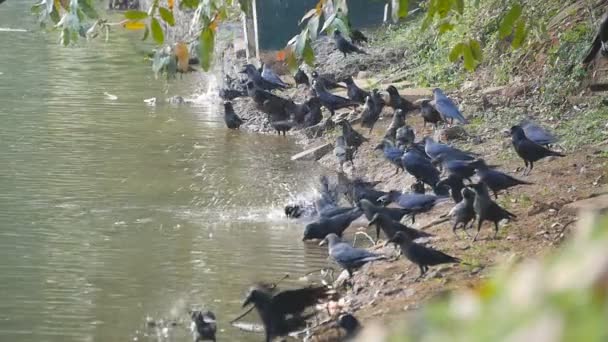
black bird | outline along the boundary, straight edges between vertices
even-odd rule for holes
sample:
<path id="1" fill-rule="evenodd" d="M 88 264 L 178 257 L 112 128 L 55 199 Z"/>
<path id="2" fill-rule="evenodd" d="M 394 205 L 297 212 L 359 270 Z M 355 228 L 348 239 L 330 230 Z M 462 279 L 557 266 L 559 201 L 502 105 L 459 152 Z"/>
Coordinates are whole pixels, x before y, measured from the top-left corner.
<path id="1" fill-rule="evenodd" d="M 379 115 L 382 113 L 383 109 L 386 104 L 382 96 L 379 92 L 378 89 L 373 89 L 371 93 L 371 97 L 375 107 L 378 114 Z"/>
<path id="2" fill-rule="evenodd" d="M 379 198 L 380 198 L 388 194 L 386 192 L 374 189 L 374 187 L 377 183 L 366 182 L 358 178 L 352 180 L 348 179 L 345 174 L 340 172 L 338 175 L 338 183 L 342 193 L 351 204 L 356 205 L 363 199 L 366 199 L 373 203 L 377 202 Z"/>
<path id="3" fill-rule="evenodd" d="M 338 83 L 334 75 L 330 74 L 318 74 L 317 71 L 312 71 L 311 75 L 314 81 L 316 81 L 321 82 L 326 89 L 330 89 L 341 88 L 347 89 L 347 87 L 343 85 Z"/>
<path id="4" fill-rule="evenodd" d="M 262 69 L 261 74 L 262 78 L 272 83 L 280 85 L 286 88 L 290 86 L 284 82 L 267 64 L 262 63 Z"/>
<path id="5" fill-rule="evenodd" d="M 550 150 L 534 142 L 527 138 L 523 129 L 520 126 L 516 125 L 511 127 L 510 131 L 514 148 L 520 158 L 524 160 L 525 166 L 523 173 L 525 175 L 530 174 L 533 168 L 533 163 L 548 156 L 553 156 L 564 157 L 564 154 Z M 529 170 L 527 169 L 529 164 Z"/>
<path id="6" fill-rule="evenodd" d="M 347 146 L 344 136 L 341 135 L 336 138 L 336 144 L 334 148 L 334 153 L 339 163 L 341 173 L 343 170 L 343 163 L 350 162 L 354 170 L 354 153 L 355 149 L 351 146 Z"/>
<path id="7" fill-rule="evenodd" d="M 355 154 L 360 146 L 365 142 L 370 141 L 358 132 L 351 126 L 349 121 L 345 120 L 342 120 L 336 123 L 342 127 L 342 134 L 345 139 L 346 145 L 353 148 Z"/>
<path id="8" fill-rule="evenodd" d="M 432 160 L 432 163 L 442 165 L 441 169 L 446 171 L 448 175 L 454 175 L 459 178 L 466 179 L 471 183 L 471 178 L 475 173 L 475 165 L 468 161 L 460 160 L 446 159 L 447 154 L 443 153 L 438 156 Z"/>
<path id="9" fill-rule="evenodd" d="M 406 258 L 419 267 L 420 271 L 419 280 L 427 271 L 429 266 L 431 266 L 448 263 L 461 263 L 461 259 L 453 257 L 442 252 L 416 243 L 405 234 L 402 232 L 397 232 L 388 242 L 397 244 L 401 247 L 401 252 Z"/>
<path id="10" fill-rule="evenodd" d="M 304 326 L 306 317 L 301 315 L 306 309 L 315 305 L 321 300 L 328 298 L 328 291 L 326 287 L 322 286 L 314 286 L 278 292 L 266 286 L 260 285 L 251 288 L 243 304 L 244 307 L 250 304 L 254 305 L 259 314 L 264 326 L 266 336 L 265 341 L 269 342 L 273 341 L 276 337 L 283 336 Z"/>
<path id="11" fill-rule="evenodd" d="M 382 230 L 387 239 L 387 240 L 393 238 L 397 232 L 401 232 L 405 234 L 409 239 L 413 240 L 424 237 L 428 237 L 432 236 L 432 235 L 416 229 L 411 228 L 396 221 L 392 219 L 388 215 L 381 213 L 376 213 L 370 221 L 368 226 L 375 225 L 376 227 L 376 238 L 378 239 L 380 234 L 380 230 Z"/>
<path id="12" fill-rule="evenodd" d="M 312 97 L 307 101 L 307 105 L 309 109 L 308 113 L 304 116 L 304 127 L 309 127 L 314 126 L 318 124 L 322 121 L 323 117 L 321 109 L 321 103 L 318 97 Z"/>
<path id="13" fill-rule="evenodd" d="M 414 109 L 415 107 L 411 102 L 401 96 L 398 92 L 397 88 L 392 85 L 385 90 L 389 93 L 389 101 L 388 105 L 396 110 L 401 109 L 405 113 L 406 113 Z"/>
<path id="14" fill-rule="evenodd" d="M 379 118 L 380 113 L 372 100 L 370 96 L 368 96 L 365 101 L 365 105 L 361 114 L 361 126 L 369 129 L 369 134 L 371 134 L 374 126 Z"/>
<path id="15" fill-rule="evenodd" d="M 440 173 L 431 162 L 431 161 L 422 156 L 415 148 L 408 147 L 402 157 L 402 163 L 405 170 L 417 180 L 431 186 L 434 190 L 440 179 Z"/>
<path id="16" fill-rule="evenodd" d="M 290 115 L 288 110 L 289 106 L 288 102 L 284 102 L 269 100 L 265 100 L 259 108 L 260 109 L 269 116 L 269 121 L 273 122 L 276 121 L 284 121 L 289 120 Z"/>
<path id="17" fill-rule="evenodd" d="M 402 162 L 403 151 L 393 145 L 394 144 L 385 138 L 380 144 L 376 146 L 375 150 L 382 150 L 384 155 L 385 159 L 389 161 L 392 165 L 396 166 L 396 170 L 395 174 L 398 174 L 399 170 L 404 170 Z"/>
<path id="18" fill-rule="evenodd" d="M 292 100 L 288 100 L 286 108 L 287 112 L 289 112 L 292 120 L 296 122 L 299 125 L 303 124 L 306 116 L 309 113 L 310 109 L 307 102 L 301 103 L 297 103 Z"/>
<path id="19" fill-rule="evenodd" d="M 331 342 L 352 341 L 362 328 L 358 320 L 352 314 L 344 314 L 339 317 L 337 321 L 332 321 L 318 329 L 315 330 L 313 335 L 306 339 L 307 342 Z"/>
<path id="20" fill-rule="evenodd" d="M 194 338 L 194 342 L 203 341 L 216 341 L 216 332 L 217 328 L 216 317 L 214 313 L 210 311 L 203 311 L 195 310 L 190 312 L 192 322 L 191 327 L 191 331 Z"/>
<path id="21" fill-rule="evenodd" d="M 361 199 L 359 202 L 359 206 L 363 211 L 364 215 L 366 216 L 367 220 L 371 221 L 376 214 L 380 214 L 384 215 L 388 217 L 392 220 L 399 222 L 403 217 L 409 213 L 409 209 L 395 208 L 390 208 L 377 205 L 370 201 L 366 199 Z"/>
<path id="22" fill-rule="evenodd" d="M 360 30 L 352 29 L 350 34 L 350 38 L 353 44 L 361 45 L 364 42 L 368 42 L 368 39 Z"/>
<path id="23" fill-rule="evenodd" d="M 226 126 L 230 129 L 239 129 L 240 125 L 244 124 L 243 123 L 243 121 L 235 112 L 232 103 L 228 101 L 227 101 L 225 102 L 224 103 L 224 119 Z"/>
<path id="24" fill-rule="evenodd" d="M 424 149 L 426 153 L 429 157 L 433 159 L 437 158 L 442 155 L 443 160 L 468 160 L 472 161 L 476 158 L 471 154 L 473 153 L 468 153 L 452 146 L 440 143 L 435 142 L 431 137 L 426 137 L 422 140 L 425 142 Z"/>
<path id="25" fill-rule="evenodd" d="M 359 106 L 359 103 L 343 97 L 335 95 L 327 91 L 325 87 L 322 82 L 314 81 L 313 83 L 313 87 L 322 105 L 329 110 L 332 117 L 335 113 L 335 110 L 348 107 L 355 107 Z"/>
<path id="26" fill-rule="evenodd" d="M 603 19 L 599 26 L 599 28 L 590 48 L 589 49 L 585 58 L 582 64 L 586 66 L 594 60 L 600 50 L 603 56 L 608 56 L 608 14 Z"/>
<path id="27" fill-rule="evenodd" d="M 396 136 L 397 146 L 397 147 L 403 149 L 404 149 L 414 143 L 415 139 L 415 133 L 413 129 L 409 126 L 408 125 L 401 127 L 397 130 Z"/>
<path id="28" fill-rule="evenodd" d="M 370 92 L 364 90 L 360 88 L 355 84 L 353 79 L 352 76 L 349 76 L 344 79 L 344 83 L 346 83 L 347 87 L 347 94 L 348 98 L 352 100 L 360 103 L 364 103 L 365 102 L 367 97 L 371 96 Z"/>
<path id="29" fill-rule="evenodd" d="M 437 110 L 431 105 L 429 100 L 423 100 L 420 105 L 421 107 L 421 114 L 423 118 L 424 122 L 423 126 L 426 127 L 426 124 L 429 123 L 433 124 L 436 129 L 439 122 L 444 122 L 443 118 Z"/>
<path id="30" fill-rule="evenodd" d="M 290 130 L 294 127 L 296 123 L 290 120 L 280 120 L 276 121 L 271 121 L 270 124 L 280 137 L 281 134 L 286 137 L 286 132 Z"/>
<path id="31" fill-rule="evenodd" d="M 520 125 L 524 131 L 527 138 L 540 145 L 548 146 L 555 143 L 559 140 L 546 129 L 529 120 L 526 119 L 521 121 Z"/>
<path id="32" fill-rule="evenodd" d="M 463 198 L 461 192 L 461 190 L 465 187 L 463 179 L 451 173 L 448 177 L 439 181 L 436 186 L 439 188 L 444 187 L 449 187 L 451 196 L 455 203 L 461 202 Z"/>
<path id="33" fill-rule="evenodd" d="M 328 248 L 329 256 L 339 264 L 343 268 L 347 270 L 348 274 L 352 277 L 353 272 L 368 262 L 386 259 L 384 255 L 375 254 L 366 250 L 353 247 L 349 244 L 341 240 L 340 237 L 333 233 L 328 235 L 320 244 L 328 243 Z"/>
<path id="34" fill-rule="evenodd" d="M 240 97 L 247 96 L 247 92 L 243 90 L 237 89 L 225 88 L 223 88 L 219 90 L 219 96 L 224 100 L 229 101 Z"/>
<path id="35" fill-rule="evenodd" d="M 388 194 L 379 198 L 378 201 L 384 205 L 387 205 L 394 202 L 402 208 L 409 210 L 409 213 L 412 217 L 412 222 L 414 223 L 416 214 L 427 212 L 433 209 L 436 204 L 444 201 L 446 197 L 414 193 L 405 193 L 405 194 L 395 190 L 391 190 Z"/>
<path id="36" fill-rule="evenodd" d="M 490 221 L 494 223 L 495 229 L 494 239 L 497 236 L 499 227 L 498 224 L 501 220 L 505 219 L 510 220 L 518 217 L 501 207 L 490 198 L 486 185 L 483 183 L 471 184 L 471 186 L 475 192 L 474 209 L 478 219 L 477 232 L 473 240 L 476 241 L 480 231 L 481 226 L 484 221 Z"/>
<path id="37" fill-rule="evenodd" d="M 463 188 L 460 193 L 463 200 L 456 204 L 446 216 L 448 216 L 452 219 L 454 223 L 452 229 L 454 235 L 459 236 L 455 233 L 458 226 L 462 224 L 462 228 L 468 236 L 468 234 L 466 230 L 469 223 L 473 224 L 476 216 L 474 206 L 475 193 L 471 190 L 467 188 Z"/>
<path id="38" fill-rule="evenodd" d="M 339 30 L 335 30 L 334 33 L 333 38 L 334 36 L 334 41 L 338 50 L 343 53 L 344 57 L 351 53 L 356 53 L 367 54 L 366 52 L 354 45 L 350 42 L 344 38 Z"/>
<path id="39" fill-rule="evenodd" d="M 527 182 L 517 179 L 511 176 L 496 170 L 491 169 L 485 162 L 483 159 L 479 159 L 476 161 L 471 163 L 477 170 L 477 174 L 481 182 L 485 183 L 489 189 L 494 193 L 495 200 L 499 191 L 503 190 L 519 185 L 529 185 L 534 183 Z"/>
<path id="40" fill-rule="evenodd" d="M 302 84 L 307 85 L 305 86 L 310 86 L 310 82 L 308 77 L 304 71 L 300 68 L 298 68 L 298 70 L 294 76 L 294 79 L 296 83 L 296 86 Z"/>
<path id="41" fill-rule="evenodd" d="M 335 234 L 341 237 L 343 233 L 352 223 L 352 222 L 359 218 L 363 213 L 359 208 L 355 208 L 345 213 L 336 215 L 331 217 L 320 217 L 317 221 L 309 223 L 305 228 L 304 233 L 303 240 L 319 239 L 323 239 L 329 234 Z"/>
<path id="42" fill-rule="evenodd" d="M 246 74 L 249 81 L 254 83 L 255 86 L 259 88 L 265 90 L 284 89 L 287 87 L 281 84 L 272 82 L 262 77 L 261 73 L 251 64 L 247 64 L 241 72 Z"/>
<path id="43" fill-rule="evenodd" d="M 254 82 L 249 81 L 246 84 L 247 93 L 249 97 L 251 97 L 258 106 L 263 106 L 265 101 L 270 101 L 273 107 L 277 108 L 281 108 L 283 111 L 289 104 L 289 100 L 285 98 L 275 95 L 256 86 Z"/>
<path id="44" fill-rule="evenodd" d="M 398 129 L 404 126 L 405 126 L 405 112 L 401 110 L 396 110 L 393 115 L 391 123 L 388 128 L 386 133 L 385 134 L 384 138 L 393 141 L 395 141 L 396 137 L 396 133 Z"/>

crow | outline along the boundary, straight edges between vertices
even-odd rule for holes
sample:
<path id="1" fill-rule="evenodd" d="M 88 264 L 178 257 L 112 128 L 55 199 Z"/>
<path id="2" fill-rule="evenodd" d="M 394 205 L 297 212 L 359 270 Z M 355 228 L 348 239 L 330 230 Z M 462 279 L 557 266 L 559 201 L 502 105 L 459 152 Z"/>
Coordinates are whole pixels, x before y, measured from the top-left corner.
<path id="1" fill-rule="evenodd" d="M 261 74 L 262 78 L 269 82 L 283 86 L 285 88 L 289 87 L 289 85 L 284 82 L 270 67 L 263 63 L 262 64 L 262 70 Z"/>
<path id="2" fill-rule="evenodd" d="M 244 121 L 235 113 L 232 103 L 228 101 L 224 101 L 224 119 L 226 126 L 230 129 L 239 129 L 240 125 L 242 125 Z"/>
<path id="3" fill-rule="evenodd" d="M 276 337 L 283 336 L 304 326 L 308 317 L 301 315 L 306 309 L 315 305 L 321 300 L 328 298 L 328 289 L 324 286 L 312 286 L 296 289 L 277 292 L 267 286 L 262 285 L 258 285 L 251 288 L 243 304 L 243 307 L 253 304 L 257 310 L 265 329 L 265 342 L 272 342 Z"/>
<path id="4" fill-rule="evenodd" d="M 426 158 L 419 152 L 415 148 L 410 146 L 406 150 L 402 157 L 402 164 L 405 170 L 417 180 L 431 186 L 434 190 L 440 179 L 440 172 L 433 165 L 430 160 Z"/>
<path id="5" fill-rule="evenodd" d="M 298 68 L 298 70 L 294 76 L 294 79 L 296 83 L 296 86 L 303 84 L 307 86 L 310 86 L 310 82 L 308 77 L 304 71 L 300 68 Z"/>
<path id="6" fill-rule="evenodd" d="M 345 213 L 328 217 L 321 217 L 316 221 L 309 223 L 305 228 L 303 237 L 303 241 L 315 239 L 323 239 L 329 234 L 335 234 L 338 236 L 342 236 L 343 232 L 350 226 L 352 222 L 359 218 L 364 213 L 358 208 L 353 208 L 353 209 Z"/>
<path id="7" fill-rule="evenodd" d="M 343 53 L 344 57 L 346 58 L 347 54 L 354 53 L 367 54 L 366 52 L 354 45 L 350 42 L 344 38 L 339 30 L 335 30 L 333 35 L 334 41 L 338 50 Z"/>
<path id="8" fill-rule="evenodd" d="M 453 124 L 453 121 L 456 120 L 463 124 L 467 124 L 468 122 L 462 115 L 460 111 L 456 105 L 445 95 L 441 89 L 435 88 L 433 91 L 434 97 L 434 101 L 433 99 L 435 109 L 440 113 L 445 121 L 450 120 L 450 124 Z"/>
<path id="9" fill-rule="evenodd" d="M 442 217 L 449 216 L 454 222 L 452 229 L 453 233 L 458 237 L 456 230 L 460 224 L 462 224 L 462 228 L 468 236 L 468 234 L 466 230 L 469 223 L 473 224 L 476 216 L 474 206 L 475 193 L 471 190 L 467 188 L 462 188 L 460 193 L 462 200 L 453 207 L 447 215 L 441 216 Z"/>
<path id="10" fill-rule="evenodd" d="M 479 159 L 476 161 L 471 163 L 475 168 L 480 181 L 486 184 L 489 189 L 494 193 L 495 200 L 499 191 L 503 190 L 519 185 L 530 185 L 534 183 L 532 183 L 520 180 L 499 171 L 491 169 L 485 162 L 483 159 Z"/>
<path id="11" fill-rule="evenodd" d="M 476 159 L 472 154 L 465 152 L 449 145 L 444 144 L 435 142 L 433 138 L 429 137 L 425 137 L 423 140 L 425 144 L 424 149 L 426 153 L 429 157 L 433 159 L 437 158 L 441 155 L 444 160 L 468 160 L 472 161 Z"/>
<path id="12" fill-rule="evenodd" d="M 361 45 L 364 42 L 368 42 L 368 38 L 359 30 L 353 29 L 350 34 L 350 38 L 353 44 Z"/>
<path id="13" fill-rule="evenodd" d="M 287 87 L 278 83 L 272 82 L 262 77 L 261 73 L 251 64 L 247 64 L 241 72 L 247 74 L 248 81 L 253 82 L 255 86 L 263 90 L 268 90 L 283 89 Z"/>
<path id="14" fill-rule="evenodd" d="M 397 232 L 401 232 L 405 234 L 409 239 L 413 240 L 424 237 L 428 237 L 432 236 L 431 234 L 412 228 L 402 224 L 385 214 L 378 212 L 372 218 L 368 224 L 368 226 L 375 225 L 376 227 L 376 239 L 378 239 L 380 235 L 380 230 L 382 230 L 387 239 L 387 240 L 393 238 Z"/>
<path id="15" fill-rule="evenodd" d="M 194 342 L 203 341 L 216 341 L 216 334 L 217 328 L 216 317 L 214 313 L 210 311 L 203 311 L 195 310 L 190 312 L 192 322 L 190 328 L 193 335 Z"/>
<path id="16" fill-rule="evenodd" d="M 329 256 L 348 272 L 349 276 L 352 277 L 353 272 L 368 262 L 386 259 L 384 255 L 375 254 L 366 250 L 353 247 L 349 244 L 341 240 L 340 237 L 333 233 L 328 235 L 320 244 L 321 245 L 328 243 L 328 248 Z"/>
<path id="17" fill-rule="evenodd" d="M 395 190 L 391 190 L 388 194 L 379 198 L 378 201 L 384 205 L 387 205 L 391 203 L 395 203 L 402 208 L 409 210 L 409 213 L 412 217 L 412 223 L 415 223 L 415 215 L 421 213 L 427 212 L 433 209 L 436 204 L 442 202 L 447 198 L 438 196 L 413 193 L 405 193 L 405 194 Z"/>
<path id="18" fill-rule="evenodd" d="M 483 182 L 470 185 L 475 193 L 474 205 L 474 209 L 478 219 L 477 232 L 473 240 L 476 241 L 480 231 L 481 226 L 484 221 L 490 221 L 494 223 L 495 227 L 494 239 L 497 236 L 499 227 L 498 224 L 501 220 L 505 219 L 510 220 L 518 217 L 501 207 L 490 198 L 486 185 Z"/>
<path id="19" fill-rule="evenodd" d="M 219 96 L 224 100 L 229 101 L 240 97 L 247 96 L 247 92 L 244 90 L 227 88 L 223 88 L 219 90 Z"/>
<path id="20" fill-rule="evenodd" d="M 380 144 L 376 146 L 375 150 L 382 150 L 385 158 L 392 164 L 397 168 L 395 174 L 398 174 L 400 170 L 404 170 L 402 162 L 403 151 L 395 146 L 389 141 L 385 139 Z"/>
<path id="21" fill-rule="evenodd" d="M 554 135 L 544 128 L 529 120 L 526 119 L 521 121 L 520 125 L 523 129 L 526 136 L 529 139 L 538 144 L 546 146 L 556 143 L 558 140 Z"/>
<path id="22" fill-rule="evenodd" d="M 304 120 L 304 127 L 310 127 L 316 125 L 322 121 L 323 117 L 321 110 L 321 103 L 319 97 L 312 97 L 306 103 L 310 111 L 305 115 Z"/>
<path id="23" fill-rule="evenodd" d="M 288 120 L 280 120 L 276 121 L 271 121 L 270 124 L 280 137 L 281 134 L 286 137 L 286 132 L 292 129 L 296 124 L 294 121 Z"/>
<path id="24" fill-rule="evenodd" d="M 376 214 L 380 214 L 385 215 L 392 220 L 399 222 L 403 217 L 409 213 L 409 209 L 395 208 L 389 208 L 377 205 L 370 201 L 366 199 L 361 199 L 358 204 L 362 210 L 368 221 L 372 220 Z"/>
<path id="25" fill-rule="evenodd" d="M 516 125 L 511 127 L 510 131 L 512 138 L 512 143 L 516 152 L 523 161 L 524 159 L 525 167 L 522 175 L 529 175 L 533 168 L 533 163 L 548 156 L 566 157 L 564 154 L 550 150 L 528 139 L 522 127 Z M 529 170 L 527 169 L 529 164 Z"/>
<path id="26" fill-rule="evenodd" d="M 596 57 L 598 52 L 601 52 L 602 56 L 608 56 L 608 14 L 602 20 L 602 22 L 600 23 L 598 31 L 583 61 L 583 66 L 588 66 Z"/>
<path id="27" fill-rule="evenodd" d="M 353 148 L 355 154 L 360 146 L 365 142 L 370 141 L 362 135 L 353 128 L 347 120 L 342 120 L 336 123 L 342 127 L 342 134 L 345 139 L 346 145 Z"/>
<path id="28" fill-rule="evenodd" d="M 465 187 L 463 179 L 454 174 L 450 174 L 447 178 L 441 180 L 437 183 L 436 187 L 440 188 L 444 187 L 448 187 L 450 190 L 451 198 L 457 203 L 461 202 L 463 198 L 461 192 L 461 190 Z"/>
<path id="29" fill-rule="evenodd" d="M 386 133 L 385 134 L 384 138 L 393 141 L 395 141 L 396 137 L 396 133 L 398 129 L 404 126 L 405 126 L 405 112 L 399 109 L 394 111 L 391 123 L 388 128 Z"/>
<path id="30" fill-rule="evenodd" d="M 388 105 L 396 110 L 401 109 L 405 113 L 406 113 L 414 109 L 415 107 L 411 102 L 401 96 L 398 92 L 397 88 L 392 85 L 385 90 L 389 93 L 389 101 Z"/>
<path id="31" fill-rule="evenodd" d="M 335 95 L 327 91 L 323 83 L 315 80 L 313 83 L 313 87 L 322 105 L 329 110 L 332 117 L 335 113 L 335 110 L 348 107 L 356 107 L 360 104 L 346 98 Z"/>
<path id="32" fill-rule="evenodd" d="M 401 253 L 409 260 L 420 268 L 420 274 L 417 280 L 423 277 L 428 270 L 428 267 L 431 266 L 448 263 L 461 263 L 460 259 L 446 254 L 442 252 L 416 243 L 405 234 L 402 232 L 398 232 L 386 243 L 393 243 L 399 245 L 401 249 Z"/>
<path id="33" fill-rule="evenodd" d="M 352 314 L 344 314 L 339 317 L 337 321 L 331 321 L 320 328 L 314 331 L 313 335 L 306 339 L 307 342 L 328 342 L 351 341 L 353 340 L 362 328 L 358 320 Z"/>
<path id="34" fill-rule="evenodd" d="M 421 107 L 421 115 L 423 119 L 423 126 L 426 127 L 426 124 L 429 123 L 433 124 L 436 129 L 439 122 L 443 122 L 444 121 L 442 117 L 438 111 L 431 105 L 429 100 L 423 100 L 420 105 Z"/>
<path id="35" fill-rule="evenodd" d="M 365 100 L 365 104 L 361 116 L 361 126 L 370 129 L 368 134 L 371 134 L 374 126 L 377 121 L 379 117 L 380 112 L 377 111 L 377 108 L 372 100 L 371 96 L 367 96 Z"/>
<path id="36" fill-rule="evenodd" d="M 408 125 L 401 127 L 397 130 L 396 136 L 397 146 L 397 147 L 401 149 L 404 149 L 411 145 L 415 140 L 415 133 L 413 129 L 409 126 Z"/>
<path id="37" fill-rule="evenodd" d="M 367 97 L 371 96 L 370 92 L 368 92 L 360 88 L 355 84 L 353 79 L 352 76 L 350 76 L 346 78 L 345 77 L 344 82 L 347 86 L 347 97 L 351 100 L 361 103 L 365 102 Z"/>
<path id="38" fill-rule="evenodd" d="M 350 162 L 354 170 L 354 153 L 355 149 L 351 146 L 347 146 L 344 136 L 341 135 L 336 138 L 336 145 L 334 148 L 334 153 L 339 163 L 341 173 L 343 170 L 343 163 Z"/>
<path id="39" fill-rule="evenodd" d="M 347 89 L 347 87 L 343 85 L 338 83 L 335 78 L 334 75 L 330 74 L 323 74 L 319 75 L 316 70 L 311 73 L 313 80 L 313 81 L 317 81 L 322 83 L 325 88 L 328 89 L 342 88 Z"/>

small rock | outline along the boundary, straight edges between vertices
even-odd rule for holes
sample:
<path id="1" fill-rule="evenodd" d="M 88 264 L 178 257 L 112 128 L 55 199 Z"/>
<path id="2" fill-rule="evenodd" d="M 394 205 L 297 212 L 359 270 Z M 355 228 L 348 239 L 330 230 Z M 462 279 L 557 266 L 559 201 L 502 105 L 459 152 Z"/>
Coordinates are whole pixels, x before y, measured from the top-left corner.
<path id="1" fill-rule="evenodd" d="M 471 275 L 475 275 L 481 272 L 482 268 L 480 267 L 476 267 L 472 269 L 470 273 Z"/>
<path id="2" fill-rule="evenodd" d="M 543 230 L 538 232 L 534 235 L 538 236 L 547 234 L 547 231 Z"/>

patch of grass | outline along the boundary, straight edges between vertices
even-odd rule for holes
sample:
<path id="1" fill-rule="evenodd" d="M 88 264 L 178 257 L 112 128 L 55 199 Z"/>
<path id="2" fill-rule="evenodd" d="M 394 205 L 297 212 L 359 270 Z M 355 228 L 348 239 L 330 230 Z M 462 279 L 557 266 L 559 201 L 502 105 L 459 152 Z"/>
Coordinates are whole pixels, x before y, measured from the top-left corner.
<path id="1" fill-rule="evenodd" d="M 568 149 L 573 149 L 585 145 L 594 144 L 608 139 L 608 128 L 605 127 L 608 123 L 608 107 L 601 107 L 575 113 L 573 117 L 563 122 L 556 130 L 557 134 L 562 138 L 562 145 Z"/>

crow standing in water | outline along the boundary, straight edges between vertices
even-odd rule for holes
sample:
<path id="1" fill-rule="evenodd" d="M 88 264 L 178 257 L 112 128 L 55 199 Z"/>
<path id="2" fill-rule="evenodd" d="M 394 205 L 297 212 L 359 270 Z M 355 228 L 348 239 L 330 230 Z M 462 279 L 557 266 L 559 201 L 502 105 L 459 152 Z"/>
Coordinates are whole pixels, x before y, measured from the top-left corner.
<path id="1" fill-rule="evenodd" d="M 338 50 L 343 53 L 343 54 L 346 58 L 347 54 L 354 53 L 367 54 L 366 52 L 354 45 L 350 42 L 344 38 L 339 30 L 335 30 L 334 33 L 333 38 L 334 36 L 334 41 Z"/>
<path id="2" fill-rule="evenodd" d="M 190 328 L 193 335 L 194 342 L 203 341 L 216 341 L 216 332 L 217 328 L 216 317 L 214 313 L 210 311 L 200 311 L 196 310 L 190 312 L 192 323 Z"/>
<path id="3" fill-rule="evenodd" d="M 399 245 L 401 249 L 401 253 L 409 260 L 420 268 L 420 274 L 417 279 L 423 277 L 428 270 L 428 267 L 431 266 L 448 263 L 461 263 L 461 259 L 453 257 L 442 252 L 416 243 L 403 232 L 398 232 L 386 243 L 394 243 Z"/>
<path id="4" fill-rule="evenodd" d="M 321 300 L 327 298 L 329 294 L 327 288 L 323 286 L 314 286 L 278 292 L 275 290 L 263 285 L 258 285 L 251 288 L 243 304 L 243 307 L 253 303 L 263 323 L 265 331 L 265 342 L 272 342 L 276 337 L 284 336 L 293 331 L 300 329 L 306 325 L 306 319 L 313 315 L 301 316 L 306 309 L 315 305 Z"/>
<path id="5" fill-rule="evenodd" d="M 366 250 L 353 247 L 349 244 L 343 241 L 335 234 L 330 234 L 319 244 L 322 245 L 328 242 L 328 248 L 329 256 L 339 264 L 343 268 L 347 270 L 348 274 L 352 277 L 352 273 L 368 262 L 386 259 L 384 255 L 375 254 Z"/>
<path id="6" fill-rule="evenodd" d="M 234 110 L 231 102 L 225 100 L 224 105 L 224 119 L 226 126 L 230 129 L 239 129 L 240 125 L 244 124 L 243 123 L 243 120 L 236 114 Z"/>
<path id="7" fill-rule="evenodd" d="M 371 95 L 370 93 L 358 87 L 355 83 L 352 77 L 353 76 L 350 76 L 344 79 L 344 83 L 346 83 L 347 87 L 347 94 L 348 98 L 352 100 L 360 103 L 364 103 L 365 102 L 367 97 Z"/>
<path id="8" fill-rule="evenodd" d="M 501 207 L 490 198 L 486 185 L 483 183 L 471 184 L 471 186 L 475 192 L 474 209 L 478 219 L 477 232 L 473 240 L 476 241 L 482 225 L 484 221 L 490 221 L 494 223 L 495 229 L 494 239 L 497 236 L 499 227 L 498 224 L 501 220 L 505 219 L 510 220 L 518 217 Z"/>
<path id="9" fill-rule="evenodd" d="M 533 163 L 548 156 L 566 157 L 564 154 L 550 150 L 528 139 L 522 127 L 516 125 L 511 127 L 510 131 L 514 148 L 520 158 L 524 160 L 525 166 L 523 173 L 523 175 L 529 175 L 533 168 Z"/>
<path id="10" fill-rule="evenodd" d="M 307 86 L 310 86 L 310 82 L 308 77 L 304 71 L 300 68 L 298 68 L 298 70 L 294 76 L 294 79 L 296 83 L 296 86 L 303 84 Z"/>

